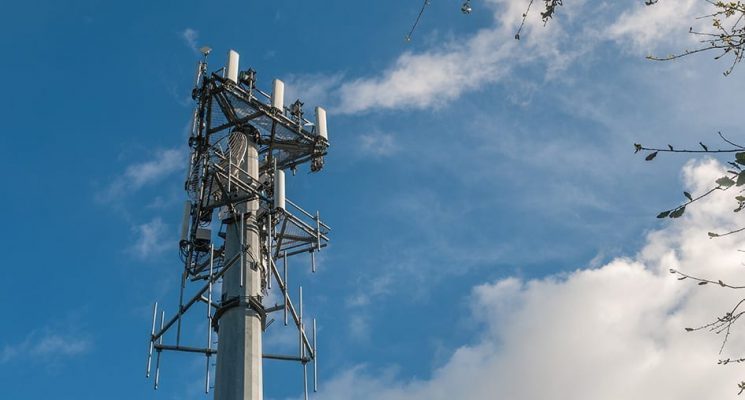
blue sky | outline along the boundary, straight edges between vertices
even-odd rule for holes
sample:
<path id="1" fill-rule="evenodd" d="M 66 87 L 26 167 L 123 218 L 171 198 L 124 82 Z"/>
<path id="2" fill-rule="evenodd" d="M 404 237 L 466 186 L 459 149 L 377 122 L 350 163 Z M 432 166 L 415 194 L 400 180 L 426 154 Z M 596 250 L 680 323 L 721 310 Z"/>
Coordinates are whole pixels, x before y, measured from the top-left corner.
<path id="1" fill-rule="evenodd" d="M 180 270 L 177 249 L 192 81 L 200 45 L 212 46 L 211 68 L 222 66 L 228 48 L 241 53 L 241 67 L 257 69 L 259 86 L 268 91 L 272 77 L 285 80 L 289 96 L 329 108 L 330 151 L 323 173 L 288 178 L 288 197 L 311 210 L 318 209 L 332 228 L 332 241 L 313 277 L 297 264 L 306 292 L 306 310 L 319 318 L 321 399 L 557 398 L 588 399 L 734 397 L 741 374 L 734 368 L 716 367 L 719 337 L 684 334 L 682 327 L 706 320 L 731 299 L 718 291 L 695 291 L 664 273 L 672 263 L 696 272 L 736 278 L 744 243 L 738 237 L 710 242 L 704 232 L 729 227 L 733 199 L 721 195 L 674 224 L 654 219 L 656 213 L 680 202 L 683 188 L 701 191 L 722 172 L 718 163 L 663 155 L 650 164 L 634 153 L 632 144 L 696 146 L 699 140 L 718 147 L 716 130 L 737 138 L 745 119 L 739 110 L 745 85 L 742 70 L 723 78 L 727 65 L 706 55 L 664 64 L 645 60 L 647 53 L 664 54 L 695 45 L 686 31 L 706 9 L 703 0 L 663 1 L 651 8 L 637 2 L 570 2 L 546 27 L 531 13 L 520 42 L 512 39 L 527 1 L 474 0 L 472 15 L 461 15 L 459 2 L 433 0 L 409 44 L 403 41 L 422 3 L 414 1 L 159 2 L 31 1 L 7 5 L 0 35 L 5 80 L 0 158 L 6 178 L 1 203 L 7 220 L 2 242 L 5 271 L 0 300 L 6 306 L 0 332 L 0 370 L 4 399 L 202 399 L 203 357 L 166 353 L 158 392 L 144 376 L 150 310 L 155 299 L 174 311 Z M 294 398 L 301 392 L 300 368 L 273 363 L 266 366 L 265 396 L 269 399 Z M 270 328 L 266 344 L 280 350 L 295 343 L 285 331 Z M 733 338 L 728 348 L 739 357 L 745 342 Z M 193 336 L 201 335 L 200 321 L 193 321 Z"/>

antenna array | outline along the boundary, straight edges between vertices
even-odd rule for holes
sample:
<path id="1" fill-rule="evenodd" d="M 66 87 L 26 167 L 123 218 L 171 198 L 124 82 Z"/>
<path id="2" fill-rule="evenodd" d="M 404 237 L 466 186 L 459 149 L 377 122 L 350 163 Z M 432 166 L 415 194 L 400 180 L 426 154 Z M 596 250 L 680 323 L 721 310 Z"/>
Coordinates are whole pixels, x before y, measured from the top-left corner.
<path id="1" fill-rule="evenodd" d="M 292 256 L 310 253 L 312 273 L 316 271 L 315 253 L 327 246 L 330 228 L 321 220 L 318 212 L 311 214 L 285 197 L 285 170 L 295 171 L 302 164 L 309 163 L 311 172 L 321 171 L 329 144 L 325 109 L 315 107 L 315 122 L 304 118 L 303 105 L 299 99 L 287 108 L 284 104 L 284 82 L 274 79 L 271 95 L 256 88 L 256 70 L 239 71 L 239 54 L 231 50 L 225 67 L 211 73 L 207 71 L 208 48 L 202 48 L 204 57 L 198 64 L 192 96 L 196 102 L 189 144 L 191 152 L 185 186 L 189 198 L 185 203 L 179 248 L 184 267 L 181 275 L 178 310 L 169 319 L 155 302 L 150 334 L 146 376 L 150 377 L 154 360 L 154 388 L 159 386 L 161 353 L 165 351 L 201 353 L 206 356 L 205 393 L 210 391 L 211 357 L 216 356 L 215 399 L 262 399 L 262 359 L 298 361 L 302 364 L 305 399 L 308 395 L 307 364 L 313 365 L 313 389 L 317 391 L 317 322 L 312 319 L 310 336 L 303 315 L 302 285 L 298 289 L 297 303 L 293 300 L 288 279 L 288 261 Z M 298 333 L 298 353 L 291 355 L 262 353 L 262 335 L 274 320 L 270 315 L 281 312 L 284 325 L 295 325 Z M 207 320 L 206 345 L 186 345 L 181 325 L 186 314 L 198 304 L 204 305 Z M 269 293 L 275 284 L 282 299 L 269 305 Z M 166 334 L 174 341 L 166 343 Z"/>

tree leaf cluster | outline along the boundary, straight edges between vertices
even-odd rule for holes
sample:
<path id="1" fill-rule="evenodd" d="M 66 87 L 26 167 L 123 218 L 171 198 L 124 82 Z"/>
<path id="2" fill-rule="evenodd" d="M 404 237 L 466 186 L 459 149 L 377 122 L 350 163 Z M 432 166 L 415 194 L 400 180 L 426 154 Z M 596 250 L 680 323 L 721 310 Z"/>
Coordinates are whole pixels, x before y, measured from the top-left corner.
<path id="1" fill-rule="evenodd" d="M 689 33 L 697 37 L 700 45 L 692 49 L 686 49 L 682 51 L 665 56 L 647 55 L 647 59 L 657 61 L 669 61 L 702 52 L 712 51 L 719 52 L 713 59 L 718 60 L 731 55 L 732 62 L 724 72 L 724 76 L 731 74 L 737 64 L 742 60 L 745 53 L 745 3 L 738 1 L 722 1 L 704 0 L 711 5 L 712 11 L 708 14 L 700 17 L 699 19 L 709 19 L 711 23 L 711 30 L 703 31 L 694 30 L 693 27 L 689 27 Z M 543 0 L 544 6 L 540 14 L 545 26 L 555 15 L 557 8 L 563 5 L 563 0 Z M 519 40 L 523 26 L 534 0 L 530 0 L 529 4 L 523 15 L 522 21 L 515 35 L 515 39 Z M 651 6 L 657 4 L 659 0 L 644 0 L 644 5 Z"/>
<path id="2" fill-rule="evenodd" d="M 742 60 L 745 50 L 745 3 L 738 1 L 732 2 L 706 0 L 713 8 L 711 13 L 700 18 L 709 18 L 713 29 L 709 31 L 698 31 L 690 27 L 688 32 L 699 38 L 700 47 L 692 49 L 686 49 L 679 53 L 661 57 L 650 55 L 647 59 L 658 61 L 667 61 L 687 56 L 692 54 L 714 50 L 719 52 L 713 59 L 718 60 L 726 56 L 732 56 L 732 63 L 724 72 L 725 76 L 731 74 L 735 66 Z M 644 4 L 651 5 L 658 1 L 648 1 Z"/>
<path id="3" fill-rule="evenodd" d="M 544 0 L 545 5 L 545 9 L 541 13 L 541 17 L 545 25 L 548 21 L 548 20 L 552 18 L 556 10 L 556 8 L 563 5 L 563 0 Z"/>
<path id="4" fill-rule="evenodd" d="M 726 162 L 734 168 L 727 171 L 728 175 L 723 176 L 715 180 L 716 185 L 706 192 L 696 197 L 687 191 L 682 192 L 687 201 L 686 202 L 672 209 L 660 212 L 656 218 L 680 218 L 685 212 L 686 206 L 701 199 L 717 190 L 727 190 L 734 187 L 738 188 L 745 185 L 745 151 L 745 147 L 733 142 L 725 137 L 721 132 L 717 132 L 719 136 L 724 142 L 730 146 L 729 148 L 713 150 L 702 142 L 697 143 L 701 149 L 676 149 L 672 145 L 668 144 L 666 148 L 652 148 L 646 147 L 639 143 L 634 143 L 634 153 L 646 152 L 645 161 L 653 161 L 661 152 L 672 153 L 701 153 L 710 154 L 727 153 L 734 154 L 734 160 Z M 732 211 L 737 212 L 742 211 L 745 207 L 745 195 L 739 194 L 734 198 L 737 202 L 737 207 Z M 745 230 L 745 228 L 721 234 L 711 232 L 707 232 L 710 238 L 720 237 Z M 739 193 L 745 191 L 744 187 Z"/>

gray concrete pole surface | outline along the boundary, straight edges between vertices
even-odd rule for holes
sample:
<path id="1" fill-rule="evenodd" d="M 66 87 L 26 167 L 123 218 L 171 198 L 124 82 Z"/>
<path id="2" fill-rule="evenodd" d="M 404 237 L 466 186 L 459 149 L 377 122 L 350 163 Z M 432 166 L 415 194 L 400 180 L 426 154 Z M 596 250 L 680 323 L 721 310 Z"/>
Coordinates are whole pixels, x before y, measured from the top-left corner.
<path id="1" fill-rule="evenodd" d="M 223 301 L 238 297 L 239 305 L 226 310 L 219 320 L 219 340 L 215 381 L 214 400 L 263 400 L 262 355 L 262 323 L 260 315 L 249 307 L 249 297 L 261 295 L 261 284 L 259 234 L 256 217 L 260 202 L 256 199 L 236 207 L 235 219 L 226 227 L 225 260 L 241 252 L 241 240 L 247 248 L 241 260 L 241 265 L 231 268 L 223 278 Z M 259 168 L 257 146 L 249 140 L 243 166 L 251 178 L 258 180 Z M 240 213 L 244 214 L 242 222 Z"/>

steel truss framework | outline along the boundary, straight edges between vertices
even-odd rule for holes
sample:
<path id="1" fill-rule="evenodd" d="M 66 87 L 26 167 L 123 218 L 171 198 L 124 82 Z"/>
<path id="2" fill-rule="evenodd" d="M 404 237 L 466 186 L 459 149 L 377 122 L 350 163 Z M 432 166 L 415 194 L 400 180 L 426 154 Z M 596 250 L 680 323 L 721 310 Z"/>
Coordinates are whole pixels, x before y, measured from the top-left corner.
<path id="1" fill-rule="evenodd" d="M 178 311 L 167 319 L 165 312 L 154 305 L 147 360 L 146 376 L 150 378 L 154 358 L 154 388 L 159 386 L 161 352 L 176 351 L 199 353 L 206 355 L 205 391 L 209 393 L 211 359 L 220 349 L 214 345 L 213 331 L 219 335 L 221 315 L 232 307 L 243 307 L 260 315 L 263 332 L 274 321 L 269 315 L 280 311 L 285 325 L 291 323 L 298 329 L 299 347 L 297 355 L 264 354 L 262 358 L 295 361 L 302 363 L 305 398 L 308 394 L 307 363 L 313 365 L 313 389 L 317 390 L 316 320 L 312 320 L 311 335 L 307 332 L 303 313 L 302 286 L 294 303 L 288 284 L 288 258 L 310 252 L 312 272 L 316 270 L 315 253 L 328 245 L 330 227 L 320 220 L 319 213 L 311 214 L 284 197 L 284 170 L 294 170 L 301 165 L 309 162 L 311 172 L 321 171 L 329 144 L 325 134 L 319 134 L 317 125 L 306 119 L 299 100 L 289 107 L 272 105 L 273 97 L 256 87 L 256 72 L 251 69 L 241 72 L 235 81 L 226 76 L 227 67 L 211 73 L 207 72 L 207 50 L 198 65 L 192 97 L 196 102 L 189 144 L 191 153 L 185 187 L 189 199 L 185 205 L 184 222 L 179 246 L 184 268 L 181 278 Z M 261 275 L 261 294 L 244 299 L 238 297 L 216 296 L 216 287 L 225 274 L 236 265 L 242 265 L 247 260 Z M 258 229 L 260 248 L 251 248 L 240 236 L 240 252 L 228 258 L 225 250 L 226 226 L 241 226 L 246 219 L 246 204 L 257 200 L 260 206 L 255 216 Z M 206 346 L 184 345 L 182 334 L 182 318 L 197 304 L 205 304 L 208 323 Z M 252 178 L 243 165 L 246 149 L 252 142 L 257 146 L 259 158 L 259 179 Z M 279 304 L 266 304 L 266 296 L 275 284 L 283 297 Z M 165 338 L 170 331 L 169 338 L 176 341 L 168 345 Z"/>

